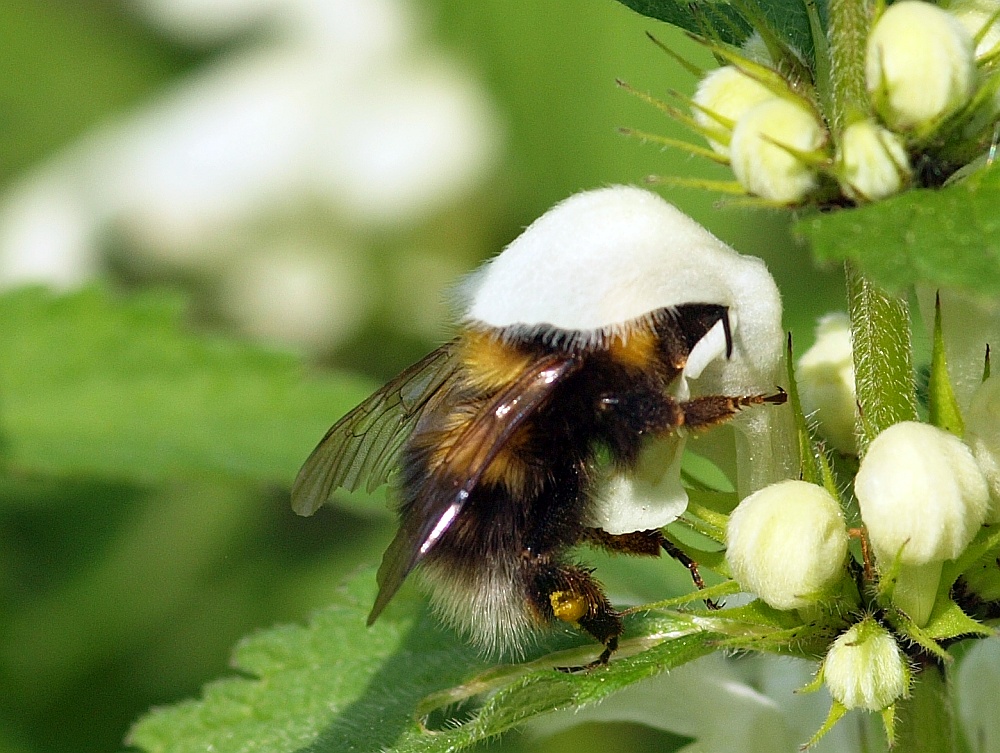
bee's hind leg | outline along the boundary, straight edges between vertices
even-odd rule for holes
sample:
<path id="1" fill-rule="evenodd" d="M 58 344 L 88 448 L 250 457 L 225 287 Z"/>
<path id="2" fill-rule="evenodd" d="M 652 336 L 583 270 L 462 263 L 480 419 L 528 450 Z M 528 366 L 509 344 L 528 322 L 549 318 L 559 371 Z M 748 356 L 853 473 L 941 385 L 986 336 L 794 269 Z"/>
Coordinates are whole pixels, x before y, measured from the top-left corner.
<path id="1" fill-rule="evenodd" d="M 612 534 L 597 528 L 590 528 L 584 533 L 588 542 L 612 552 L 632 555 L 657 557 L 662 550 L 685 567 L 689 572 L 696 589 L 703 590 L 706 586 L 698 568 L 698 564 L 671 542 L 665 538 L 661 531 L 655 529 L 622 534 Z M 718 609 L 719 605 L 708 598 L 705 603 L 709 609 Z"/>
<path id="2" fill-rule="evenodd" d="M 533 557 L 527 556 L 524 561 L 525 579 L 529 600 L 534 611 L 544 621 L 558 620 L 572 625 L 588 633 L 605 646 L 604 650 L 596 660 L 585 665 L 558 668 L 570 672 L 593 668 L 607 663 L 618 647 L 618 640 L 623 631 L 621 618 L 606 597 L 601 586 L 592 576 L 590 570 L 582 567 L 553 561 L 548 557 L 541 556 Z"/>

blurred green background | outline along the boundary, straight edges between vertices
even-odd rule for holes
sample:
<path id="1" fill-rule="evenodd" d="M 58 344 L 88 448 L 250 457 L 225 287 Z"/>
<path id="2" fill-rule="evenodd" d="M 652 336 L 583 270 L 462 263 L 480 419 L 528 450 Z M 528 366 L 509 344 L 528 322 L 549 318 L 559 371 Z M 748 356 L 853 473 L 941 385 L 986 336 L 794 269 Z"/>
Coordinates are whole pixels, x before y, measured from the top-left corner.
<path id="1" fill-rule="evenodd" d="M 648 174 L 724 176 L 723 170 L 619 135 L 620 125 L 682 138 L 683 130 L 615 84 L 616 77 L 660 97 L 693 90 L 693 79 L 644 37 L 650 30 L 700 66 L 713 62 L 691 42 L 609 0 L 425 0 L 372 2 L 386 15 L 358 21 L 362 1 L 330 0 L 323 16 L 332 26 L 303 31 L 307 0 L 219 3 L 216 17 L 205 19 L 190 1 L 8 0 L 0 5 L 0 279 L 7 289 L 0 305 L 0 458 L 0 753 L 85 752 L 121 749 L 130 723 L 147 708 L 197 694 L 202 683 L 227 672 L 228 653 L 239 636 L 281 621 L 303 621 L 358 566 L 376 561 L 393 528 L 381 494 L 339 500 L 308 520 L 292 515 L 286 493 L 296 469 L 323 431 L 346 407 L 446 336 L 448 288 L 557 200 L 581 189 L 617 182 L 641 183 Z M 190 134 L 212 116 L 213 91 L 223 100 L 262 51 L 282 63 L 267 69 L 268 92 L 298 91 L 297 70 L 322 71 L 293 114 L 312 114 L 310 97 L 330 98 L 323 111 L 334 125 L 343 111 L 362 112 L 351 128 L 330 128 L 349 157 L 373 131 L 356 125 L 412 117 L 374 150 L 394 148 L 442 127 L 425 114 L 392 109 L 413 90 L 412 71 L 431 71 L 466 94 L 453 119 L 469 119 L 457 165 L 445 170 L 443 156 L 416 170 L 404 197 L 413 208 L 391 212 L 401 167 L 360 164 L 359 175 L 384 191 L 365 199 L 355 186 L 309 172 L 329 145 L 321 132 L 319 153 L 278 151 L 266 168 L 222 181 L 214 194 L 197 186 L 201 172 L 183 173 L 169 200 L 187 199 L 201 215 L 188 223 L 183 204 L 160 215 L 156 190 L 143 191 L 148 156 L 188 148 L 168 125 L 184 107 Z M 780 284 L 799 353 L 809 344 L 816 316 L 843 306 L 838 273 L 817 271 L 787 234 L 788 216 L 719 205 L 715 196 L 671 189 L 663 194 L 743 252 L 764 256 Z M 544 750 L 631 750 L 646 744 L 665 750 L 684 741 L 626 725 L 587 725 L 545 742 Z M 636 598 L 658 596 L 659 568 L 616 561 L 601 570 L 614 594 Z M 352 23 L 367 23 L 365 61 L 351 60 Z M 260 191 L 235 209 L 209 207 L 249 187 Z M 17 288 L 33 280 L 58 287 L 68 300 Z M 261 114 L 223 120 L 235 140 L 248 137 L 232 129 Z M 309 270 L 321 271 L 328 287 L 310 288 Z M 274 301 L 266 287 L 271 280 L 287 280 Z M 301 172 L 290 177 L 279 170 L 293 161 Z M 359 63 L 346 84 L 337 73 Z M 289 323 L 277 321 L 302 298 Z M 498 745 L 544 748 L 514 739 Z M 260 157 L 248 140 L 247 161 Z"/>

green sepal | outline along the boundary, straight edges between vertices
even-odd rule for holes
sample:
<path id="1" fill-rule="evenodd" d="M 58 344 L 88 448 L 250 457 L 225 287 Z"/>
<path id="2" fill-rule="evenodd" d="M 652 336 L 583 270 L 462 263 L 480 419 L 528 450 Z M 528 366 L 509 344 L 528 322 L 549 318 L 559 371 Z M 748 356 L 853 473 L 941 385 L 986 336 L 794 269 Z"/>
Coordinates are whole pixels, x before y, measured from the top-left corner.
<path id="1" fill-rule="evenodd" d="M 745 187 L 737 181 L 730 181 L 695 178 L 689 178 L 678 176 L 650 175 L 644 179 L 649 185 L 660 185 L 678 188 L 687 188 L 740 196 L 746 196 L 747 192 Z M 753 202 L 756 205 L 785 206 L 776 202 L 770 202 L 763 199 Z"/>
<path id="2" fill-rule="evenodd" d="M 833 700 L 829 714 L 823 724 L 812 737 L 801 749 L 807 750 L 815 746 L 835 725 L 847 712 L 847 708 L 837 701 Z"/>
<path id="3" fill-rule="evenodd" d="M 692 529 L 721 544 L 725 544 L 726 538 L 726 530 L 729 518 L 729 511 L 735 507 L 735 494 L 727 492 L 712 492 L 688 489 L 689 500 L 687 508 L 680 521 Z"/>
<path id="4" fill-rule="evenodd" d="M 945 562 L 942 570 L 940 592 L 947 593 L 960 575 L 972 567 L 988 552 L 1000 548 L 1000 525 L 982 526 L 972 541 L 957 559 Z"/>
<path id="5" fill-rule="evenodd" d="M 947 362 L 942 327 L 940 296 L 937 294 L 935 301 L 935 315 L 931 364 L 928 384 L 929 420 L 932 425 L 945 430 L 960 438 L 964 435 L 964 421 L 948 375 Z"/>
<path id="6" fill-rule="evenodd" d="M 995 632 L 988 628 L 966 614 L 954 601 L 947 597 L 943 598 L 939 596 L 936 601 L 930 617 L 927 623 L 922 629 L 927 636 L 937 641 L 944 641 L 962 636 L 977 635 L 991 637 Z"/>
<path id="7" fill-rule="evenodd" d="M 896 738 L 895 731 L 895 704 L 891 704 L 880 712 L 884 730 L 885 731 L 888 748 L 892 749 L 894 747 Z"/>
<path id="8" fill-rule="evenodd" d="M 662 147 L 678 149 L 692 156 L 700 157 L 722 165 L 727 165 L 731 162 L 728 157 L 720 154 L 711 149 L 690 143 L 681 139 L 677 139 L 630 128 L 624 127 L 618 129 L 620 134 Z"/>
<path id="9" fill-rule="evenodd" d="M 919 627 L 903 612 L 895 607 L 885 609 L 885 620 L 899 636 L 919 646 L 943 662 L 950 663 L 954 659 L 937 641 L 934 636 L 930 635 L 925 629 Z"/>
<path id="10" fill-rule="evenodd" d="M 791 407 L 796 433 L 800 463 L 800 478 L 807 482 L 815 484 L 821 483 L 821 476 L 819 464 L 819 458 L 821 454 L 813 439 L 802 407 L 795 374 L 793 353 L 792 336 L 789 331 L 786 338 L 786 377 L 788 385 L 787 392 L 787 404 Z"/>

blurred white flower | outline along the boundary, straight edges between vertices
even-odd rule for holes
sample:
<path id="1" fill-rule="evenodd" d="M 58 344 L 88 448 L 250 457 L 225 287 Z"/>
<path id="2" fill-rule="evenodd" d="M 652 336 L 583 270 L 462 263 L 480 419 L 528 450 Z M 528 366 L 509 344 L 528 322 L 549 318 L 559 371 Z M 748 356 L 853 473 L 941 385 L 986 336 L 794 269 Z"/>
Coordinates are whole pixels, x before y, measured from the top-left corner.
<path id="1" fill-rule="evenodd" d="M 973 395 L 965 421 L 965 441 L 970 447 L 990 487 L 991 495 L 990 511 L 986 522 L 992 524 L 1000 522 L 1000 375 L 991 377 L 983 382 Z"/>
<path id="2" fill-rule="evenodd" d="M 324 249 L 293 246 L 236 257 L 231 260 L 229 273 L 221 282 L 220 303 L 221 310 L 248 333 L 266 341 L 295 344 L 310 350 L 321 350 L 352 331 L 365 317 L 371 297 L 365 295 L 361 272 L 350 264 L 350 256 L 344 253 L 333 255 Z"/>
<path id="3" fill-rule="evenodd" d="M 815 343 L 799 358 L 796 373 L 803 409 L 809 417 L 817 422 L 819 433 L 831 442 L 837 450 L 849 454 L 857 454 L 855 438 L 856 399 L 853 357 L 849 316 L 843 313 L 832 313 L 821 318 L 817 325 Z"/>
<path id="4" fill-rule="evenodd" d="M 100 266 L 98 247 L 99 224 L 90 208 L 80 201 L 72 183 L 72 175 L 59 164 L 52 164 L 25 181 L 18 192 L 0 207 L 0 287 L 43 281 L 59 289 L 79 286 L 97 274 Z"/>
<path id="5" fill-rule="evenodd" d="M 250 248 L 255 237 L 266 247 L 285 231 L 293 243 L 300 237 L 303 210 L 323 218 L 354 244 L 368 232 L 417 222 L 459 198 L 483 177 L 495 156 L 499 139 L 494 113 L 475 81 L 420 39 L 418 19 L 406 0 L 222 0 L 216 4 L 187 0 L 143 0 L 132 8 L 190 42 L 215 43 L 253 28 L 248 44 L 212 59 L 137 110 L 89 134 L 0 197 L 0 284 L 32 280 L 78 285 L 94 274 L 103 250 L 101 238 L 112 233 L 130 253 L 164 265 L 197 271 L 216 267 L 213 258 L 230 247 Z M 355 319 L 343 319 L 331 331 L 345 332 Z M 315 340 L 304 331 L 292 339 L 300 343 Z"/>
<path id="6" fill-rule="evenodd" d="M 1000 4 L 995 0 L 958 0 L 945 5 L 947 9 L 967 30 L 974 40 L 978 37 L 975 52 L 977 58 L 982 58 L 995 50 L 1000 43 L 1000 23 L 998 23 L 998 12 L 1000 12 Z"/>

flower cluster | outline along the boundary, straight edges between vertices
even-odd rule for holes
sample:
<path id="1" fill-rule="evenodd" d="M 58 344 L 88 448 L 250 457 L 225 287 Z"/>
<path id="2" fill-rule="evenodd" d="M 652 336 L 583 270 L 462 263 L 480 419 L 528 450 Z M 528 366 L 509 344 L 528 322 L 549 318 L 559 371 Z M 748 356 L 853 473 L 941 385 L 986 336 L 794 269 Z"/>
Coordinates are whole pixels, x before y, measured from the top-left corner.
<path id="1" fill-rule="evenodd" d="M 691 125 L 706 139 L 720 161 L 729 163 L 743 191 L 775 204 L 870 202 L 898 193 L 909 185 L 937 185 L 988 146 L 1000 108 L 1000 77 L 993 73 L 1000 55 L 1000 30 L 997 0 L 971 0 L 943 8 L 921 0 L 903 0 L 887 7 L 873 23 L 866 46 L 865 74 L 868 97 L 865 110 L 853 112 L 836 123 L 820 95 L 821 85 L 779 73 L 781 66 L 771 62 L 752 37 L 742 54 L 726 53 L 729 64 L 703 77 L 693 98 Z"/>
<path id="2" fill-rule="evenodd" d="M 837 486 L 825 455 L 818 456 L 826 471 L 809 480 L 786 481 L 768 486 L 742 500 L 728 519 L 726 558 L 730 573 L 743 589 L 778 611 L 798 610 L 805 623 L 826 622 L 837 637 L 828 645 L 815 685 L 825 684 L 835 702 L 828 725 L 849 708 L 883 711 L 891 738 L 893 705 L 909 692 L 913 660 L 942 650 L 936 641 L 959 635 L 986 631 L 978 622 L 1000 598 L 1000 536 L 993 530 L 1000 517 L 1000 375 L 984 378 L 963 412 L 963 420 L 935 424 L 904 420 L 887 427 L 870 441 L 857 467 L 851 502 Z M 840 314 L 822 319 L 815 344 L 800 360 L 796 374 L 803 403 L 813 412 L 811 426 L 845 456 L 857 455 L 852 424 L 857 418 L 849 322 Z M 844 515 L 855 505 L 861 526 L 848 530 Z M 851 555 L 848 538 L 859 538 L 863 544 Z M 945 626 L 958 619 L 959 628 Z"/>

